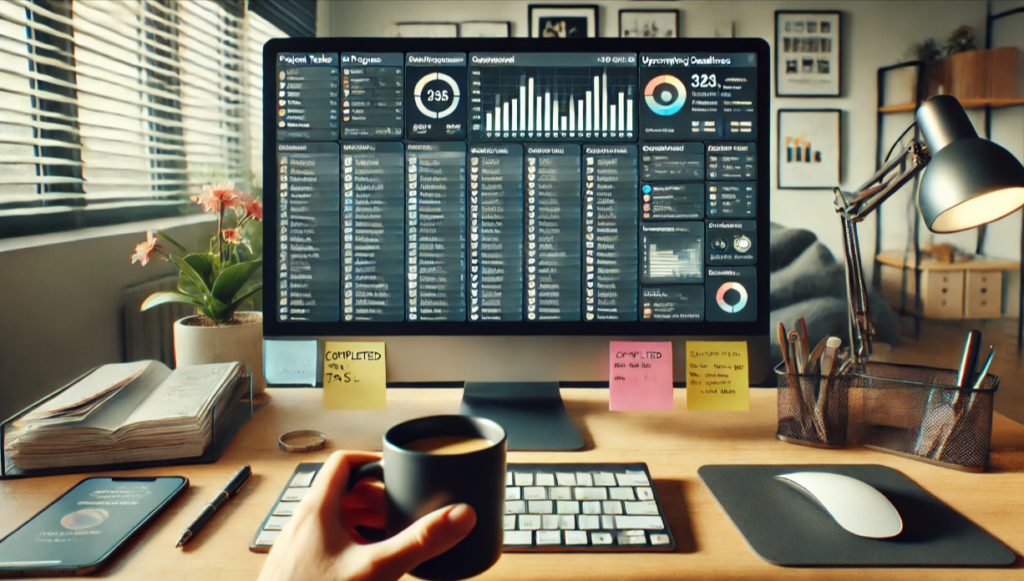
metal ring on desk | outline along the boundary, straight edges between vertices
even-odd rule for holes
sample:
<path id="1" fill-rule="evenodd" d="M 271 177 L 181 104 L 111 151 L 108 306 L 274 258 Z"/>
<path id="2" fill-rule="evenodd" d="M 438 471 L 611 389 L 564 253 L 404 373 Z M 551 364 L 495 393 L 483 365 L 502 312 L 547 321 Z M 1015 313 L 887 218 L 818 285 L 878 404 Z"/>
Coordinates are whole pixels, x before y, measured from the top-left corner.
<path id="1" fill-rule="evenodd" d="M 279 446 L 281 450 L 291 453 L 300 453 L 320 450 L 325 447 L 326 437 L 323 433 L 313 430 L 300 430 L 287 433 L 283 435 L 279 438 Z"/>

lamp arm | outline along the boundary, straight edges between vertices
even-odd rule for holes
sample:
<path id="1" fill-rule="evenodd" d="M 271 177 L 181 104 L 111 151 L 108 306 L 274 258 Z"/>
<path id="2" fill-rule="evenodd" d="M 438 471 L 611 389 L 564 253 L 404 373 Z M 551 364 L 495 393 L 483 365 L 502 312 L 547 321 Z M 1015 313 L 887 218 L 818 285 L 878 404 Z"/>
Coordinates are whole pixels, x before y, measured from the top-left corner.
<path id="1" fill-rule="evenodd" d="M 843 228 L 843 238 L 849 313 L 851 356 L 857 364 L 872 355 L 872 340 L 876 334 L 868 303 L 868 295 L 864 278 L 857 227 L 857 223 L 863 220 L 897 191 L 918 175 L 931 159 L 926 147 L 914 139 L 901 155 L 888 162 L 854 194 L 846 194 L 838 188 L 834 189 L 836 210 L 840 216 Z M 891 175 L 898 168 L 898 173 Z"/>

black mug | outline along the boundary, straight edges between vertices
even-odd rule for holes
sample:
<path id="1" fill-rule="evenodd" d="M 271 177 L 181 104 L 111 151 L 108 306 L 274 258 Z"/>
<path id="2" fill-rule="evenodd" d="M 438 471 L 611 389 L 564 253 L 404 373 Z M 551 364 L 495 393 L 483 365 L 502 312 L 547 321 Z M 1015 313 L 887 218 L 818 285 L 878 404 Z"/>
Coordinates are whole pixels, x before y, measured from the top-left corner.
<path id="1" fill-rule="evenodd" d="M 453 503 L 464 503 L 473 508 L 476 514 L 476 524 L 469 534 L 450 550 L 416 567 L 411 574 L 422 579 L 441 581 L 463 579 L 477 575 L 487 570 L 500 558 L 502 550 L 506 468 L 506 432 L 500 425 L 488 419 L 457 415 L 443 415 L 415 419 L 394 426 L 385 433 L 383 441 L 383 460 L 361 465 L 353 471 L 348 486 L 350 490 L 362 479 L 371 477 L 383 480 L 388 501 L 387 532 L 389 537 L 405 529 L 416 520 L 437 509 Z M 492 443 L 488 448 L 461 454 L 436 454 L 409 450 L 403 447 L 421 439 L 445 436 L 461 436 L 485 439 Z"/>

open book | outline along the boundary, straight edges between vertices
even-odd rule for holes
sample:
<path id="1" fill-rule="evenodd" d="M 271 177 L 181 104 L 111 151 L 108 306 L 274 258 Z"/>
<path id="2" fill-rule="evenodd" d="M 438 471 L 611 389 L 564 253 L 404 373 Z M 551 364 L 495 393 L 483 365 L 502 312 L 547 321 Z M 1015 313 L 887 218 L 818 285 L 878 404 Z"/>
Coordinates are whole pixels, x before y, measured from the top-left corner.
<path id="1" fill-rule="evenodd" d="M 209 364 L 182 368 L 172 371 L 162 363 L 155 361 L 141 361 L 130 363 L 105 365 L 82 378 L 59 394 L 14 422 L 5 438 L 5 451 L 18 470 L 112 464 L 200 457 L 213 439 L 214 415 L 219 417 L 248 384 L 239 380 L 246 368 L 242 363 Z"/>

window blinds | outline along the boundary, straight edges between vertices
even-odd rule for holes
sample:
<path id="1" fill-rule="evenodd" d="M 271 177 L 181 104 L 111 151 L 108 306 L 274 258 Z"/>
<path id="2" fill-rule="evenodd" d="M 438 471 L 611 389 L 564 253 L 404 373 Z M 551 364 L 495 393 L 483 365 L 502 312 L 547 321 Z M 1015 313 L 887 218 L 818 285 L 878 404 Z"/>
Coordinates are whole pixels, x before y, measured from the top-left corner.
<path id="1" fill-rule="evenodd" d="M 231 2 L 200 0 L 6 0 L 0 3 L 0 217 L 30 213 L 77 214 L 73 224 L 50 229 L 90 225 L 89 215 L 120 208 L 122 221 L 152 216 L 155 208 L 164 207 L 164 214 L 182 212 L 188 195 L 200 192 L 203 182 L 234 181 L 247 189 L 252 186 L 252 176 L 259 175 L 262 144 L 262 46 L 269 38 L 286 35 L 253 13 L 227 10 Z"/>

